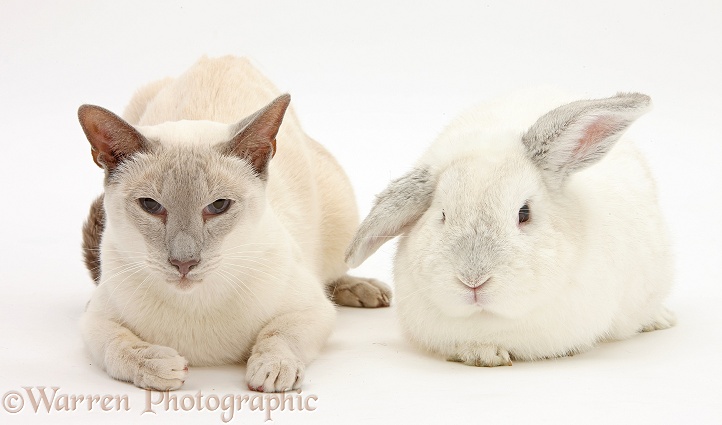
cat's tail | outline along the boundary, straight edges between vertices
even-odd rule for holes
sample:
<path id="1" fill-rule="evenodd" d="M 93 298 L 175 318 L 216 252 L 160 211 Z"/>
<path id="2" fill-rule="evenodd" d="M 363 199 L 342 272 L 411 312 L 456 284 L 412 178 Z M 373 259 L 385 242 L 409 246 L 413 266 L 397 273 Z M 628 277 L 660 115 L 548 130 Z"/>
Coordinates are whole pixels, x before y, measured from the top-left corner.
<path id="1" fill-rule="evenodd" d="M 83 226 L 83 239 L 82 246 L 85 265 L 88 269 L 96 285 L 100 282 L 100 243 L 102 234 L 104 229 L 105 215 L 103 204 L 104 195 L 100 195 L 91 205 L 88 217 Z"/>

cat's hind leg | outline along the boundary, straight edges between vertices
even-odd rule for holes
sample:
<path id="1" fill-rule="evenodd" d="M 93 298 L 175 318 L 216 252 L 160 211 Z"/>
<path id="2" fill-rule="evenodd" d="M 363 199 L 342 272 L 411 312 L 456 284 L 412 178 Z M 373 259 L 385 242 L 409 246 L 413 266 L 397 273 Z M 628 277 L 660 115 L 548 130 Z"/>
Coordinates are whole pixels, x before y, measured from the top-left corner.
<path id="1" fill-rule="evenodd" d="M 330 297 L 337 305 L 344 306 L 373 308 L 380 307 L 389 307 L 392 296 L 391 289 L 384 283 L 376 279 L 356 277 L 346 274 L 330 283 L 327 288 Z"/>

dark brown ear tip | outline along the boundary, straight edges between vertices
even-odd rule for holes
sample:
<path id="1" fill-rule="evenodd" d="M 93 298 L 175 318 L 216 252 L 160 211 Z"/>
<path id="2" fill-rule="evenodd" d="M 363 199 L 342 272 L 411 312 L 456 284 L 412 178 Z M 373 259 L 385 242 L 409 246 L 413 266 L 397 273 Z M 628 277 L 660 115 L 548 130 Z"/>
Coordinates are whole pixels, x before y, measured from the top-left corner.
<path id="1" fill-rule="evenodd" d="M 106 115 L 117 116 L 116 114 L 109 110 L 100 106 L 95 105 L 91 104 L 82 104 L 78 109 L 78 116 L 80 117 L 84 116 L 88 116 L 88 114 L 95 114 Z"/>
<path id="2" fill-rule="evenodd" d="M 97 106 L 90 104 L 83 104 L 78 108 L 78 112 L 86 112 L 91 110 L 101 108 Z"/>
<path id="3" fill-rule="evenodd" d="M 284 93 L 275 99 L 273 103 L 285 104 L 286 108 L 290 103 L 291 99 L 291 95 L 288 93 Z"/>
<path id="4" fill-rule="evenodd" d="M 79 107 L 77 112 L 78 118 L 82 122 L 88 118 L 92 117 L 92 114 L 96 114 L 104 109 L 95 105 L 88 104 L 84 104 Z"/>
<path id="5" fill-rule="evenodd" d="M 78 118 L 81 119 L 86 115 L 90 108 L 90 105 L 86 104 L 84 104 L 80 106 L 77 111 Z"/>

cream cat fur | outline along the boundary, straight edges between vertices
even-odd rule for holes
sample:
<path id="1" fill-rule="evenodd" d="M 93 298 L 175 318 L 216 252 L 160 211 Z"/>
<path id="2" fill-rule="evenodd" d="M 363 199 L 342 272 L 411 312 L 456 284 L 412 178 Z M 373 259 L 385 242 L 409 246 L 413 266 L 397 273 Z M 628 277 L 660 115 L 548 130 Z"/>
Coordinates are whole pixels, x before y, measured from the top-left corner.
<path id="1" fill-rule="evenodd" d="M 349 277 L 342 255 L 359 221 L 350 182 L 330 154 L 302 132 L 294 112 L 287 110 L 289 95 L 277 97 L 277 90 L 245 59 L 229 57 L 217 59 L 202 59 L 182 76 L 150 84 L 135 95 L 124 114 L 127 123 L 103 108 L 85 105 L 79 109 L 80 122 L 93 148 L 95 162 L 106 169 L 99 284 L 82 319 L 82 333 L 92 356 L 113 378 L 132 382 L 139 387 L 163 390 L 180 388 L 190 365 L 217 365 L 247 361 L 247 381 L 250 389 L 273 392 L 299 387 L 306 364 L 316 356 L 332 329 L 336 310 L 324 291 L 326 283 L 338 304 L 376 307 L 389 304 L 389 289 L 379 281 Z"/>

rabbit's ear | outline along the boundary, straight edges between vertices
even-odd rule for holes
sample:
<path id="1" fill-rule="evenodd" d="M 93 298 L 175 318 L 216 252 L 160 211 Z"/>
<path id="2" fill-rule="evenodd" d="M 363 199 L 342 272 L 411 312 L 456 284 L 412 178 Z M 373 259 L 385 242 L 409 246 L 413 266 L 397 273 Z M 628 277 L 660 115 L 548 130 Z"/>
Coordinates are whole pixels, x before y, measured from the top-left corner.
<path id="1" fill-rule="evenodd" d="M 415 223 L 418 219 L 428 208 L 431 202 L 435 186 L 435 181 L 427 168 L 416 168 L 402 177 L 391 182 L 385 190 L 378 195 L 374 206 L 361 224 L 355 236 L 346 253 L 346 262 L 349 267 L 357 267 L 383 244 L 403 232 L 405 228 Z"/>
<path id="2" fill-rule="evenodd" d="M 552 187 L 558 188 L 563 185 L 566 177 L 598 161 L 609 151 L 624 132 L 635 120 L 649 109 L 650 99 L 647 95 L 636 93 L 621 93 L 613 97 L 604 99 L 575 101 L 557 108 L 544 115 L 527 131 L 522 140 L 529 156 L 545 173 L 545 178 Z"/>

